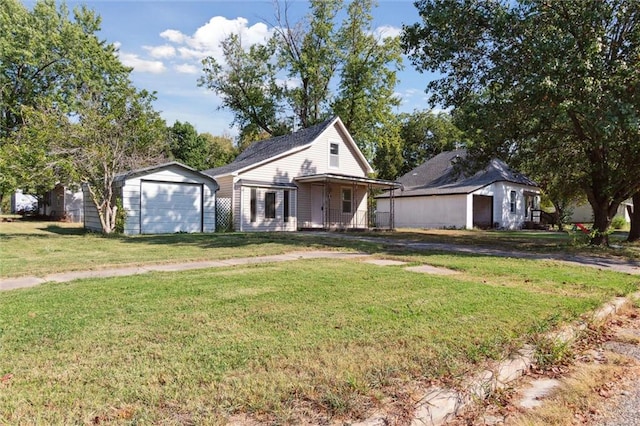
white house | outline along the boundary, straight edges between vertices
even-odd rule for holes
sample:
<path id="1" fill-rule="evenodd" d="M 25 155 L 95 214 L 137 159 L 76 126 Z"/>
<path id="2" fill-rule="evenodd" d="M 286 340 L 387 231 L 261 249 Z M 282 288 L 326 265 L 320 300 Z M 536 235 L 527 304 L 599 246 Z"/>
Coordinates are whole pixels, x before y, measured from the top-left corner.
<path id="1" fill-rule="evenodd" d="M 216 179 L 220 187 L 217 195 L 220 203 L 227 202 L 231 211 L 234 230 L 241 231 L 292 231 L 309 228 L 323 229 L 366 228 L 374 226 L 392 226 L 389 214 L 382 220 L 370 217 L 368 206 L 368 196 L 372 189 L 388 189 L 397 187 L 396 183 L 367 177 L 373 170 L 339 118 L 335 117 L 317 125 L 289 134 L 254 143 L 239 155 L 233 163 L 202 172 Z"/>
<path id="2" fill-rule="evenodd" d="M 572 212 L 571 217 L 567 220 L 571 223 L 592 223 L 594 219 L 593 209 L 589 203 L 584 203 L 572 207 Z M 630 223 L 630 215 L 629 210 L 633 208 L 633 203 L 631 199 L 621 202 L 615 216 L 623 217 L 626 223 Z"/>
<path id="3" fill-rule="evenodd" d="M 216 227 L 216 213 L 215 209 L 217 184 L 213 178 L 177 162 L 172 162 L 129 172 L 117 177 L 115 183 L 116 198 L 121 198 L 126 215 L 124 230 L 124 234 L 151 234 L 185 232 L 214 232 Z M 86 229 L 99 232 L 102 230 L 97 210 L 90 198 L 86 184 L 84 189 L 84 225 Z"/>
<path id="4" fill-rule="evenodd" d="M 466 149 L 441 153 L 397 179 L 404 186 L 394 194 L 385 193 L 376 197 L 378 211 L 394 213 L 394 220 L 396 227 L 418 228 L 457 228 L 461 229 L 484 228 L 519 229 L 523 227 L 526 221 L 535 221 L 540 218 L 534 215 L 539 205 L 540 190 L 535 183 L 526 177 L 512 170 L 502 161 L 494 159 L 483 170 L 468 176 L 456 163 L 467 156 Z"/>

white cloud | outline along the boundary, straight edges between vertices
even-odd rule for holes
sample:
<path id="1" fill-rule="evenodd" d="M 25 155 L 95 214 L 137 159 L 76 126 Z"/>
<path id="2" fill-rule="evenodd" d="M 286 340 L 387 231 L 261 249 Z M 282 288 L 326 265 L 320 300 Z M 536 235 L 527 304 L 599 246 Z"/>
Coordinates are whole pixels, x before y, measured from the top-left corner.
<path id="1" fill-rule="evenodd" d="M 176 56 L 176 50 L 173 46 L 165 44 L 166 45 L 154 46 L 143 46 L 144 49 L 148 51 L 150 56 L 154 58 L 170 58 Z"/>
<path id="2" fill-rule="evenodd" d="M 133 67 L 135 71 L 140 72 L 145 72 L 154 74 L 158 74 L 163 73 L 166 69 L 162 61 L 153 61 L 141 59 L 137 54 L 128 53 L 120 52 L 119 56 L 122 63 L 126 66 Z"/>
<path id="3" fill-rule="evenodd" d="M 257 23 L 251 26 L 246 18 L 240 17 L 231 20 L 221 16 L 214 16 L 209 21 L 199 28 L 191 35 L 185 34 L 177 30 L 169 29 L 159 33 L 161 37 L 175 44 L 178 52 L 183 59 L 189 59 L 200 60 L 208 56 L 213 56 L 217 61 L 222 61 L 222 50 L 219 43 L 232 34 L 239 34 L 243 45 L 248 46 L 259 43 L 264 43 L 268 39 L 272 32 L 265 23 Z"/>
<path id="4" fill-rule="evenodd" d="M 163 38 L 175 43 L 183 43 L 186 37 L 186 36 L 179 31 L 177 30 L 169 29 L 164 31 L 159 35 Z"/>
<path id="5" fill-rule="evenodd" d="M 401 28 L 385 25 L 378 27 L 374 30 L 374 35 L 381 40 L 385 38 L 394 37 L 401 35 L 402 30 Z"/>
<path id="6" fill-rule="evenodd" d="M 174 69 L 178 72 L 180 73 L 189 74 L 198 74 L 200 71 L 200 69 L 194 65 L 185 63 L 183 64 L 175 65 Z"/>

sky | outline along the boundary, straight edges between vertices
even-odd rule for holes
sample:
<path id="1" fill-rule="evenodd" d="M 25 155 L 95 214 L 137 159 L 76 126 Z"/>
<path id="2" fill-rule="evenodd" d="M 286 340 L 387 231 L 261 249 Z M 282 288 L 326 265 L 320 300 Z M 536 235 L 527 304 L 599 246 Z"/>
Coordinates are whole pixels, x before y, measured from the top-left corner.
<path id="1" fill-rule="evenodd" d="M 229 110 L 218 109 L 221 100 L 215 93 L 196 84 L 202 73 L 201 60 L 207 56 L 222 57 L 219 43 L 231 33 L 241 32 L 243 43 L 260 42 L 269 34 L 275 22 L 275 9 L 273 0 L 233 0 L 181 1 L 157 0 L 153 1 L 67 0 L 66 4 L 71 8 L 84 3 L 102 17 L 102 27 L 99 37 L 118 46 L 120 61 L 133 68 L 131 79 L 137 88 L 156 92 L 157 100 L 154 105 L 169 126 L 177 120 L 193 124 L 200 133 L 207 132 L 217 135 L 237 135 L 237 129 L 230 127 L 234 116 Z M 420 20 L 412 0 L 379 0 L 379 5 L 373 12 L 375 33 L 388 35 L 399 34 L 403 24 L 412 24 Z M 405 57 L 404 69 L 398 72 L 399 83 L 395 90 L 403 102 L 397 112 L 409 112 L 428 108 L 425 90 L 430 74 L 417 72 Z M 290 19 L 295 22 L 309 13 L 309 2 L 301 0 L 288 0 Z"/>

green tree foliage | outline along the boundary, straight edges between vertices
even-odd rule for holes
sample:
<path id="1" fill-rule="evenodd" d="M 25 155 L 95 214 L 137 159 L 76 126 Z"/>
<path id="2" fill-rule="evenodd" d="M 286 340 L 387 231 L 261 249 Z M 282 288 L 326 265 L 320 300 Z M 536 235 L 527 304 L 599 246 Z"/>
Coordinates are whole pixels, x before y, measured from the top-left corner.
<path id="1" fill-rule="evenodd" d="M 52 105 L 48 108 L 42 108 L 25 110 L 25 124 L 18 133 L 37 146 L 46 141 L 48 161 L 64 167 L 69 173 L 70 181 L 86 184 L 90 197 L 98 212 L 103 232 L 110 233 L 116 229 L 118 213 L 115 182 L 117 176 L 128 171 L 164 162 L 168 141 L 165 123 L 151 105 L 154 97 L 146 91 L 138 92 L 130 86 L 112 88 L 109 92 L 85 93 L 76 106 L 76 111 L 72 117 Z"/>
<path id="2" fill-rule="evenodd" d="M 571 169 L 570 178 L 564 185 L 574 185 L 584 192 L 594 211 L 595 229 L 592 244 L 606 244 L 609 225 L 620 203 L 640 190 L 640 145 L 639 141 L 640 107 L 640 2 L 633 0 L 585 0 L 575 1 L 523 0 L 516 2 L 490 2 L 475 0 L 423 0 L 416 3 L 423 22 L 404 28 L 403 44 L 413 63 L 420 69 L 427 69 L 444 73 L 444 77 L 429 84 L 433 102 L 465 109 L 467 130 L 472 131 L 477 152 L 489 156 L 508 156 L 515 165 L 524 158 L 536 163 L 538 169 L 552 170 L 557 159 L 563 157 Z"/>
<path id="3" fill-rule="evenodd" d="M 467 147 L 471 144 L 466 140 L 462 131 L 456 127 L 450 114 L 443 112 L 437 113 L 427 110 L 422 111 L 415 111 L 410 114 L 405 113 L 400 115 L 401 124 L 402 154 L 403 163 L 399 175 L 403 175 L 439 153 L 456 149 L 458 147 Z"/>
<path id="4" fill-rule="evenodd" d="M 44 192 L 59 182 L 66 185 L 82 183 L 88 185 L 91 201 L 96 205 L 104 233 L 114 232 L 118 212 L 114 183 L 117 174 L 163 161 L 168 145 L 166 126 L 152 106 L 153 95 L 145 91 L 138 92 L 129 81 L 130 70 L 119 61 L 113 46 L 99 39 L 96 35 L 100 28 L 100 18 L 84 7 L 75 10 L 72 20 L 64 4 L 58 7 L 53 0 L 38 0 L 31 11 L 15 0 L 0 2 L 0 88 L 2 97 L 0 104 L 0 180 L 3 193 L 20 188 Z"/>
<path id="5" fill-rule="evenodd" d="M 285 4 L 285 10 L 281 12 L 280 3 L 276 3 L 277 10 L 276 15 L 277 23 L 274 27 L 275 33 L 275 40 L 278 45 L 279 64 L 287 73 L 287 77 L 296 81 L 300 84 L 285 84 L 283 90 L 285 100 L 302 128 L 306 128 L 322 121 L 327 117 L 327 108 L 331 93 L 329 87 L 339 62 L 334 21 L 336 15 L 342 4 L 342 0 L 311 0 L 311 10 L 307 23 L 301 22 L 293 25 L 289 23 Z"/>
<path id="6" fill-rule="evenodd" d="M 173 126 L 169 128 L 171 138 L 170 147 L 171 154 L 175 160 L 184 164 L 197 170 L 203 170 L 228 164 L 234 159 L 236 150 L 233 145 L 233 139 L 229 136 L 214 136 L 207 133 L 199 134 L 193 125 L 187 122 L 183 123 L 176 121 Z"/>
<path id="7" fill-rule="evenodd" d="M 100 27 L 100 18 L 87 8 L 82 7 L 75 9 L 72 20 L 64 4 L 58 7 L 53 0 L 37 1 L 32 10 L 28 10 L 19 0 L 7 0 L 0 3 L 0 197 L 19 188 L 31 191 L 39 191 L 52 188 L 56 182 L 63 181 L 69 174 L 64 165 L 50 158 L 46 139 L 36 141 L 27 138 L 28 133 L 19 133 L 25 125 L 26 109 L 54 105 L 60 113 L 73 113 L 79 101 L 79 94 L 91 87 L 97 92 L 127 81 L 128 71 L 116 58 L 114 48 L 94 36 Z"/>
<path id="8" fill-rule="evenodd" d="M 373 35 L 373 23 L 372 10 L 375 4 L 373 0 L 359 0 L 350 2 L 347 9 L 348 15 L 337 34 L 337 39 L 340 52 L 339 88 L 332 106 L 334 114 L 340 116 L 366 157 L 372 159 L 382 140 L 382 133 L 396 133 L 398 129 L 380 129 L 399 123 L 394 118 L 393 108 L 399 106 L 401 100 L 393 94 L 397 83 L 396 70 L 401 67 L 401 51 L 398 37 L 384 37 L 380 40 Z"/>
<path id="9" fill-rule="evenodd" d="M 344 21 L 337 26 L 336 21 L 344 3 L 340 0 L 313 0 L 311 4 L 311 11 L 304 21 L 294 24 L 290 23 L 285 11 L 276 10 L 277 24 L 272 38 L 263 45 L 243 46 L 238 35 L 232 35 L 223 42 L 224 64 L 211 57 L 204 60 L 204 73 L 199 82 L 223 97 L 222 107 L 234 112 L 234 123 L 240 126 L 241 146 L 243 137 L 254 139 L 263 131 L 272 136 L 290 132 L 295 127 L 308 127 L 334 115 L 339 115 L 366 156 L 372 159 L 380 142 L 380 127 L 395 124 L 391 116 L 393 107 L 400 103 L 393 95 L 396 84 L 396 69 L 401 66 L 401 51 L 398 38 L 391 37 L 379 39 L 373 35 L 371 10 L 374 6 L 373 0 L 354 0 L 349 3 Z M 395 129 L 384 129 L 385 133 L 394 133 Z M 332 93 L 331 86 L 338 87 L 336 93 Z"/>

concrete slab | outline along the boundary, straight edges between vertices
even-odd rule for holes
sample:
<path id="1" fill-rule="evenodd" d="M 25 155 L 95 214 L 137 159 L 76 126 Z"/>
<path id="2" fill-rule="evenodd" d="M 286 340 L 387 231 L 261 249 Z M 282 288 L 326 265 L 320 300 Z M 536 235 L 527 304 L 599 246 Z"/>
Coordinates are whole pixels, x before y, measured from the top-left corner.
<path id="1" fill-rule="evenodd" d="M 555 379 L 542 378 L 534 381 L 531 383 L 531 387 L 527 389 L 523 392 L 523 397 L 518 404 L 520 407 L 529 409 L 537 407 L 542 405 L 542 399 L 550 394 L 553 389 L 560 385 L 559 381 Z"/>
<path id="2" fill-rule="evenodd" d="M 45 282 L 43 279 L 35 277 L 21 277 L 17 278 L 7 279 L 0 281 L 0 291 L 5 290 L 11 290 L 21 288 L 26 288 L 36 286 Z"/>
<path id="3" fill-rule="evenodd" d="M 420 273 L 430 274 L 443 275 L 454 275 L 460 273 L 457 271 L 445 268 L 430 266 L 432 265 L 418 265 L 420 266 L 415 266 L 404 268 L 408 271 Z"/>
<path id="4" fill-rule="evenodd" d="M 368 259 L 363 262 L 367 263 L 380 266 L 395 266 L 404 265 L 407 263 L 401 261 L 386 259 Z"/>

